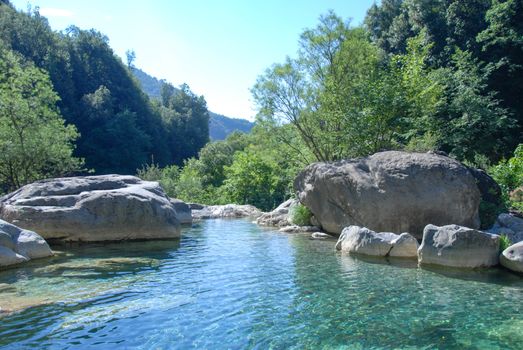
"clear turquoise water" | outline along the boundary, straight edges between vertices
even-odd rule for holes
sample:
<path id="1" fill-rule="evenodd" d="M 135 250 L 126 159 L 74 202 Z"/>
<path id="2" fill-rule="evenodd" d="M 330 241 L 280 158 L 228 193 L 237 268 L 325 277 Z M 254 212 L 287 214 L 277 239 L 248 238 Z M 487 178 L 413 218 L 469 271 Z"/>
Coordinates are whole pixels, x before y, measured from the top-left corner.
<path id="1" fill-rule="evenodd" d="M 384 260 L 366 261 L 334 252 L 334 241 L 311 241 L 304 235 L 288 235 L 261 228 L 245 220 L 212 220 L 201 223 L 199 228 L 187 229 L 179 242 L 140 242 L 72 247 L 53 259 L 30 263 L 24 267 L 0 272 L 0 306 L 3 310 L 34 306 L 0 317 L 0 348 L 5 349 L 242 349 L 246 348 L 263 349 L 385 349 L 396 348 L 429 349 L 521 349 L 523 342 L 523 278 L 500 270 L 466 272 L 417 269 L 412 263 Z"/>

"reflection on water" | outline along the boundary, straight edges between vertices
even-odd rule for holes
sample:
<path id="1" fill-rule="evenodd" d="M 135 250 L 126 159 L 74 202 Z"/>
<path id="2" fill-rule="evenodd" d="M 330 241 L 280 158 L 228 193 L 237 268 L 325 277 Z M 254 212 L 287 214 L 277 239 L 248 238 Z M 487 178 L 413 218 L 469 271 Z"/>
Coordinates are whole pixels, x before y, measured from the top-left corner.
<path id="1" fill-rule="evenodd" d="M 60 247 L 63 252 L 50 259 L 31 262 L 24 267 L 0 272 L 0 308 L 17 311 L 0 317 L 0 348 L 27 348 L 74 349 L 95 346 L 119 348 L 297 348 L 336 348 L 359 349 L 378 348 L 517 349 L 523 340 L 523 317 L 522 313 L 523 279 L 502 270 L 461 271 L 457 270 L 418 269 L 415 262 L 404 260 L 356 258 L 334 252 L 334 241 L 309 240 L 306 235 L 287 235 L 258 227 L 245 220 L 208 220 L 196 228 L 186 229 L 180 241 L 136 242 Z"/>

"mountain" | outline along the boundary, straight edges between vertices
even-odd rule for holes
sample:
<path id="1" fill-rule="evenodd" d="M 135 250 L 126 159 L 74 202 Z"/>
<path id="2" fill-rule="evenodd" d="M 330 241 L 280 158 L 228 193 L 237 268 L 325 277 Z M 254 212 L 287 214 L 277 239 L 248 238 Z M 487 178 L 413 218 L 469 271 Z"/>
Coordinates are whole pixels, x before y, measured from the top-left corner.
<path id="1" fill-rule="evenodd" d="M 235 131 L 239 131 L 247 133 L 251 130 L 254 125 L 254 123 L 244 119 L 232 118 L 209 111 L 210 118 L 209 121 L 209 136 L 212 141 L 221 140 L 225 139 L 230 134 Z M 159 99 L 161 95 L 161 88 L 162 82 L 163 81 L 151 76 L 139 68 L 133 68 L 133 73 L 139 82 L 144 92 L 152 98 Z"/>

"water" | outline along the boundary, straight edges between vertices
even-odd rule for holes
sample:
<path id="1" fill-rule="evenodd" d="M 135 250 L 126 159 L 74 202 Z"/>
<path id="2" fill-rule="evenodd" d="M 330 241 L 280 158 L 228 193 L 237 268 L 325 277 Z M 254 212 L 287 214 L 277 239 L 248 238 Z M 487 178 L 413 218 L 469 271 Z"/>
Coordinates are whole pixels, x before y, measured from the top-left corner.
<path id="1" fill-rule="evenodd" d="M 412 262 L 379 260 L 367 261 L 334 252 L 334 241 L 312 241 L 305 235 L 288 235 L 261 228 L 245 220 L 209 220 L 201 223 L 201 227 L 185 230 L 181 241 L 140 242 L 72 247 L 53 259 L 34 261 L 21 268 L 0 272 L 0 306 L 4 310 L 19 310 L 0 317 L 0 349 L 7 349 L 189 349 L 289 349 L 388 349 L 395 348 L 426 349 L 520 349 L 523 342 L 523 278 L 501 270 L 467 272 L 418 269 Z"/>

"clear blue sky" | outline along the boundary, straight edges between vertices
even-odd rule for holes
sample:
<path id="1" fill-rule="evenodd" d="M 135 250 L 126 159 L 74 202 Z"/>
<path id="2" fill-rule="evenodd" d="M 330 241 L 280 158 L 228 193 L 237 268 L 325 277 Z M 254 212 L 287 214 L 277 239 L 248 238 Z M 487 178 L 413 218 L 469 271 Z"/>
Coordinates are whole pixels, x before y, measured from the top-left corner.
<path id="1" fill-rule="evenodd" d="M 274 63 L 283 61 L 286 56 L 295 56 L 298 38 L 303 29 L 313 27 L 317 24 L 319 16 L 331 9 L 345 19 L 351 18 L 353 25 L 361 24 L 367 10 L 374 0 L 173 0 L 11 0 L 18 9 L 26 10 L 28 5 L 39 6 L 41 14 L 47 17 L 53 30 L 62 30 L 72 24 L 84 29 L 97 29 L 109 37 L 111 48 L 124 59 L 126 50 L 133 49 L 137 56 L 135 65 L 157 78 L 164 79 L 176 85 L 187 83 L 194 92 L 205 97 L 210 110 L 227 116 L 253 119 L 255 113 L 249 90 L 263 71 Z"/>

